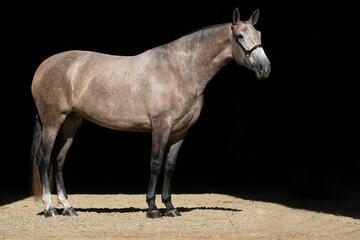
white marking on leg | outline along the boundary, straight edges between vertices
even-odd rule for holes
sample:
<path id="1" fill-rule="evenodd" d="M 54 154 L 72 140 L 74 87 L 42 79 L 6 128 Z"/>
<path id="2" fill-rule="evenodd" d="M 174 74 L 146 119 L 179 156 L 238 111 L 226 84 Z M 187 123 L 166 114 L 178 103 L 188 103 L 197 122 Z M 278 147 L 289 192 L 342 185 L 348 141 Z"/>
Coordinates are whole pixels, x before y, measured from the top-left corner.
<path id="1" fill-rule="evenodd" d="M 61 193 L 57 195 L 59 196 L 58 197 L 59 203 L 61 203 L 65 209 L 70 208 L 71 208 L 71 206 L 67 198 Z"/>
<path id="2" fill-rule="evenodd" d="M 50 192 L 45 192 L 42 197 L 42 200 L 46 207 L 46 210 L 53 208 L 52 203 L 51 196 Z"/>

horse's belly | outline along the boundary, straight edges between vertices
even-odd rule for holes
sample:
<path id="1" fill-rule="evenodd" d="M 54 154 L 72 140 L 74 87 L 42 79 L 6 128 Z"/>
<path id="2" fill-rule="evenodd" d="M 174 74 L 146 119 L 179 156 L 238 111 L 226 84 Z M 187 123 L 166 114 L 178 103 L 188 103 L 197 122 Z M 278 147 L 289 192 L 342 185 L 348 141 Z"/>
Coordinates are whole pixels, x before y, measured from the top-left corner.
<path id="1" fill-rule="evenodd" d="M 98 109 L 88 109 L 83 109 L 79 110 L 75 110 L 86 119 L 94 123 L 104 127 L 116 130 L 127 131 L 133 131 L 138 132 L 151 131 L 150 119 L 144 114 L 129 114 L 129 112 L 123 111 L 120 112 L 114 111 L 114 109 L 106 111 L 106 108 L 100 110 Z"/>
<path id="2" fill-rule="evenodd" d="M 151 126 L 148 113 L 146 89 L 145 82 L 138 79 L 140 78 L 131 78 L 126 71 L 113 72 L 114 67 L 111 62 L 102 67 L 95 64 L 91 64 L 91 70 L 81 68 L 76 72 L 73 83 L 74 89 L 72 95 L 72 104 L 75 111 L 79 113 L 87 119 L 95 123 L 108 128 L 127 131 L 151 131 Z"/>
<path id="3" fill-rule="evenodd" d="M 127 131 L 150 131 L 151 129 L 150 119 L 147 111 L 147 107 L 143 95 L 139 94 L 131 94 L 131 91 L 127 91 L 122 89 L 118 89 L 114 91 L 106 91 L 99 86 L 90 90 L 90 89 L 80 97 L 73 102 L 74 110 L 90 121 L 102 126 L 113 129 Z"/>

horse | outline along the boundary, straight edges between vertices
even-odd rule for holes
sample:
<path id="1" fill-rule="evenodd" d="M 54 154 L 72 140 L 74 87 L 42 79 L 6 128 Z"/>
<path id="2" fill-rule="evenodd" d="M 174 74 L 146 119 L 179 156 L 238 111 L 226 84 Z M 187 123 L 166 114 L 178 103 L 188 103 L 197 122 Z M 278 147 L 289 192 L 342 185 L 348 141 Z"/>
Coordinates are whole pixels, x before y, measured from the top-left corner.
<path id="1" fill-rule="evenodd" d="M 162 194 L 162 201 L 166 207 L 165 216 L 174 217 L 182 215 L 173 205 L 171 199 L 171 181 L 179 150 L 190 127 L 197 121 L 203 105 L 203 96 L 206 85 L 219 70 L 232 60 L 253 71 L 258 79 L 267 79 L 271 70 L 271 65 L 261 44 L 261 33 L 253 27 L 258 21 L 260 9 L 256 9 L 247 21 L 241 21 L 239 9 L 235 7 L 231 23 L 209 26 L 191 33 L 171 42 L 154 48 L 134 56 L 117 56 L 88 51 L 68 51 L 53 55 L 41 63 L 34 74 L 31 90 L 36 107 L 32 152 L 33 171 L 32 176 L 32 193 L 37 199 L 41 198 L 45 205 L 44 216 L 51 217 L 59 215 L 52 204 L 51 195 L 52 181 L 54 177 L 58 200 L 64 207 L 62 214 L 66 216 L 77 216 L 75 209 L 71 206 L 65 188 L 62 171 L 66 156 L 78 128 L 84 119 L 104 127 L 116 130 L 138 132 L 151 132 L 152 141 L 150 167 L 150 179 L 146 197 L 148 208 L 146 216 L 150 218 L 158 218 L 163 216 L 159 211 L 155 203 L 156 186 L 160 172 L 164 167 L 164 180 Z"/>

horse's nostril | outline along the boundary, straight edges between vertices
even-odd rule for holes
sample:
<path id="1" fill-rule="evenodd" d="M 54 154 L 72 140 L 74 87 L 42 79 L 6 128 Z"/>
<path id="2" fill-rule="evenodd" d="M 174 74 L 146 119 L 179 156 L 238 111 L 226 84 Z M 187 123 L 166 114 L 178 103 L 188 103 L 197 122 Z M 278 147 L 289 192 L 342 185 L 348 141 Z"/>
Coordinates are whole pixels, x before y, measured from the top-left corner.
<path id="1" fill-rule="evenodd" d="M 258 66 L 258 70 L 260 74 L 261 72 L 261 74 L 265 72 L 265 68 L 263 64 L 260 63 Z"/>

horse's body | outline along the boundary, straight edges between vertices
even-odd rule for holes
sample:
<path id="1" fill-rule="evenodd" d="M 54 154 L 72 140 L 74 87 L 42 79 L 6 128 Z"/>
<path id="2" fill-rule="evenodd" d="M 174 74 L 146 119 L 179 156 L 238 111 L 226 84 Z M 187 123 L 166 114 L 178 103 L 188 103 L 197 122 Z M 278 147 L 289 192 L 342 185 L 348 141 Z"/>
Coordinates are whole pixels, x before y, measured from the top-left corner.
<path id="1" fill-rule="evenodd" d="M 44 61 L 36 71 L 32 85 L 32 92 L 38 111 L 38 116 L 35 128 L 33 148 L 34 160 L 39 171 L 43 201 L 46 205 L 45 216 L 53 216 L 57 214 L 51 203 L 49 172 L 51 164 L 53 164 L 58 198 L 65 208 L 63 214 L 72 216 L 77 214 L 68 201 L 63 181 L 62 169 L 66 155 L 77 129 L 84 118 L 95 123 L 108 128 L 125 131 L 152 131 L 151 176 L 146 198 L 149 205 L 147 217 L 159 217 L 160 214 L 155 205 L 155 196 L 157 179 L 162 167 L 165 155 L 165 176 L 162 199 L 167 208 L 166 216 L 177 216 L 181 214 L 172 206 L 170 194 L 170 185 L 178 151 L 188 130 L 198 119 L 203 103 L 203 92 L 208 82 L 227 62 L 234 59 L 240 64 L 255 71 L 258 78 L 266 78 L 270 71 L 270 64 L 260 44 L 260 36 L 253 26 L 257 22 L 258 11 L 246 22 L 240 22 L 237 9 L 233 14 L 234 23 L 214 26 L 203 29 L 161 46 L 149 50 L 136 56 L 115 56 L 85 51 L 68 51 L 53 56 Z M 40 194 L 40 190 L 36 190 L 37 169 L 34 173 L 34 195 Z M 237 38 L 238 32 L 247 37 L 246 41 Z"/>

